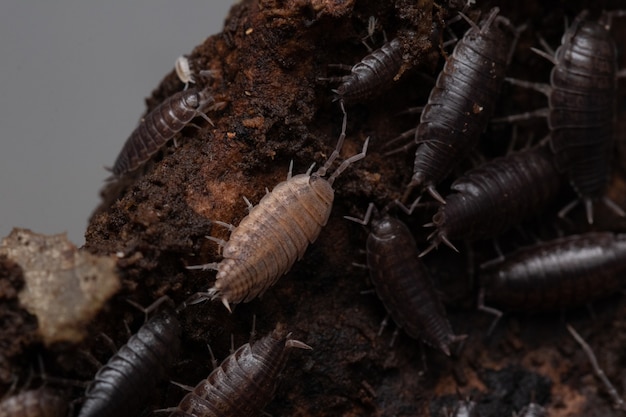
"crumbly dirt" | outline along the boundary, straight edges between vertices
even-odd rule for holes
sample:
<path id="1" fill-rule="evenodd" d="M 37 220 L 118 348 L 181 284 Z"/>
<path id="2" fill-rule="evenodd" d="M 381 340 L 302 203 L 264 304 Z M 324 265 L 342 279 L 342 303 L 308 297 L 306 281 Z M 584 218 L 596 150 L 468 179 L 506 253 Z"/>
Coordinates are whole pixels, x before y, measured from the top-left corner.
<path id="1" fill-rule="evenodd" d="M 199 129 L 190 125 L 151 160 L 135 172 L 110 182 L 102 191 L 102 201 L 89 222 L 84 250 L 100 255 L 116 254 L 122 287 L 92 323 L 88 337 L 79 345 L 57 345 L 44 349 L 36 334 L 36 320 L 20 307 L 16 297 L 23 284 L 18 265 L 0 258 L 0 385 L 8 388 L 13 377 L 25 378 L 41 356 L 47 374 L 73 381 L 89 381 L 97 369 L 82 351 L 104 362 L 112 353 L 102 342 L 105 333 L 119 346 L 141 325 L 144 316 L 125 300 L 146 306 L 165 294 L 178 303 L 213 285 L 215 272 L 186 270 L 185 266 L 220 261 L 218 246 L 205 235 L 228 239 L 228 231 L 213 220 L 236 224 L 248 213 L 243 195 L 255 205 L 269 189 L 285 179 L 291 159 L 296 173 L 304 172 L 314 162 L 320 167 L 333 150 L 340 131 L 342 114 L 331 90 L 337 86 L 318 78 L 344 74 L 328 64 L 354 64 L 368 53 L 362 43 L 370 16 L 377 17 L 377 28 L 370 43 L 380 47 L 384 36 L 402 38 L 405 56 L 401 76 L 369 101 L 348 106 L 347 139 L 341 154 L 343 158 L 358 153 L 366 137 L 371 138 L 367 158 L 349 167 L 335 182 L 335 204 L 328 224 L 300 261 L 261 298 L 237 306 L 231 315 L 218 301 L 191 305 L 179 314 L 184 327 L 183 350 L 170 379 L 193 386 L 211 371 L 207 342 L 218 359 L 228 356 L 232 337 L 235 347 L 247 342 L 255 315 L 257 335 L 267 334 L 280 321 L 314 350 L 292 352 L 275 397 L 265 410 L 273 416 L 439 416 L 463 397 L 476 401 L 482 416 L 510 416 L 533 399 L 547 407 L 551 416 L 617 416 L 605 389 L 595 378 L 586 356 L 564 328 L 570 322 L 593 347 L 608 377 L 622 394 L 625 382 L 626 300 L 620 294 L 592 305 L 593 315 L 584 308 L 548 314 L 507 314 L 489 337 L 487 333 L 492 318 L 474 309 L 478 289 L 469 267 L 496 257 L 491 241 L 459 246 L 461 255 L 443 247 L 424 258 L 444 298 L 454 333 L 470 335 L 462 347 L 449 358 L 402 333 L 392 342 L 393 324 L 377 335 L 386 311 L 371 289 L 367 271 L 361 267 L 367 231 L 342 216 L 362 216 L 370 201 L 381 207 L 401 196 L 412 173 L 413 151 L 390 157 L 384 156 L 383 144 L 416 125 L 420 115 L 401 113 L 407 108 L 424 104 L 443 61 L 438 42 L 451 36 L 440 24 L 455 16 L 465 2 L 347 0 L 243 1 L 232 7 L 222 33 L 209 38 L 189 55 L 192 71 L 211 69 L 219 75 L 197 81 L 201 86 L 210 85 L 223 108 L 208 113 L 215 127 L 198 118 Z M 586 7 L 596 16 L 602 8 L 618 9 L 619 1 L 518 2 L 481 0 L 467 13 L 473 20 L 496 4 L 515 25 L 528 24 L 519 41 L 509 76 L 548 83 L 551 64 L 528 49 L 538 47 L 537 34 L 551 45 L 559 45 L 565 15 L 571 18 Z M 587 225 L 581 210 L 574 210 L 567 221 L 557 220 L 556 212 L 574 196 L 566 189 L 552 207 L 523 228 L 542 239 L 592 230 L 626 231 L 626 222 L 597 204 L 595 225 Z M 497 117 L 546 106 L 543 95 L 506 84 L 496 112 Z M 513 129 L 512 125 L 490 125 L 481 142 L 480 155 L 489 158 L 505 153 Z M 424 248 L 434 207 L 426 205 L 411 216 L 393 213 L 410 225 L 420 248 Z M 608 196 L 626 208 L 626 158 L 617 158 Z M 183 87 L 172 70 L 146 101 L 148 111 Z M 183 395 L 183 390 L 163 380 L 150 409 L 173 407 Z M 548 125 L 541 119 L 520 124 L 517 129 L 518 143 L 544 138 Z M 620 82 L 617 155 L 625 155 L 626 95 Z M 533 240 L 514 230 L 499 239 L 504 252 Z M 626 30 L 621 19 L 614 29 L 619 51 L 626 51 Z M 73 398 L 81 397 L 81 390 L 62 383 L 60 389 Z M 459 38 L 469 26 L 462 20 L 449 27 Z M 476 162 L 467 161 L 459 173 Z"/>

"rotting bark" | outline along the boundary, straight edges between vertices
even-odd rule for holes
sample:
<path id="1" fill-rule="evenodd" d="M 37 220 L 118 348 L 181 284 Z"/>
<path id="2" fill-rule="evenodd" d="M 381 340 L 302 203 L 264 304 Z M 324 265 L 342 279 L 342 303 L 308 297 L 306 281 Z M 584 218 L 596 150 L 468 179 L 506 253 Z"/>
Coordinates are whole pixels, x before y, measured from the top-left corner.
<path id="1" fill-rule="evenodd" d="M 474 310 L 476 289 L 468 274 L 468 255 L 478 264 L 495 256 L 490 242 L 478 243 L 458 256 L 443 247 L 425 259 L 443 292 L 455 333 L 471 335 L 460 353 L 448 358 L 426 346 L 424 364 L 420 344 L 402 333 L 390 348 L 392 329 L 376 335 L 385 310 L 374 294 L 360 294 L 370 288 L 366 271 L 351 265 L 362 260 L 366 233 L 341 216 L 362 214 L 371 200 L 380 207 L 401 195 L 411 176 L 413 156 L 385 158 L 380 150 L 384 143 L 416 125 L 418 117 L 397 115 L 406 108 L 425 103 L 432 84 L 419 71 L 434 77 L 443 62 L 436 41 L 447 36 L 439 23 L 453 17 L 464 2 L 399 1 L 244 1 L 233 7 L 222 32 L 195 48 L 189 57 L 193 69 L 216 69 L 221 76 L 198 83 L 210 83 L 218 101 L 226 101 L 226 108 L 209 115 L 216 125 L 184 128 L 177 149 L 171 143 L 139 171 L 108 185 L 102 192 L 103 202 L 93 215 L 86 234 L 85 250 L 102 255 L 117 254 L 124 287 L 94 321 L 88 339 L 78 347 L 58 346 L 43 350 L 35 340 L 32 318 L 20 308 L 15 295 L 20 285 L 19 269 L 2 259 L 0 294 L 9 301 L 0 307 L 0 317 L 9 317 L 0 336 L 0 383 L 7 387 L 13 374 L 24 377 L 37 354 L 42 353 L 48 375 L 79 380 L 91 379 L 96 369 L 75 351 L 88 351 L 103 361 L 112 353 L 100 347 L 99 332 L 104 332 L 120 344 L 127 339 L 124 320 L 135 330 L 143 318 L 124 299 L 147 305 L 166 293 L 178 303 L 213 284 L 213 272 L 186 271 L 185 266 L 220 260 L 216 245 L 203 237 L 208 234 L 227 239 L 227 231 L 212 224 L 213 219 L 236 224 L 248 213 L 242 195 L 257 203 L 268 188 L 285 179 L 290 159 L 294 161 L 295 173 L 304 172 L 312 162 L 323 163 L 336 144 L 342 113 L 332 99 L 331 86 L 316 80 L 331 73 L 327 64 L 354 64 L 368 53 L 361 43 L 370 16 L 375 16 L 389 38 L 401 36 L 405 47 L 405 71 L 396 83 L 369 102 L 349 106 L 348 136 L 342 155 L 356 154 L 367 136 L 372 138 L 367 158 L 351 167 L 335 182 L 335 205 L 329 223 L 301 261 L 260 299 L 238 306 L 231 315 L 217 302 L 190 306 L 180 314 L 184 329 L 183 353 L 171 379 L 193 386 L 211 371 L 207 342 L 220 360 L 228 355 L 231 333 L 237 346 L 248 341 L 253 315 L 257 315 L 257 334 L 267 334 L 279 321 L 315 350 L 293 353 L 283 374 L 283 382 L 266 411 L 274 416 L 435 416 L 457 400 L 457 391 L 476 400 L 484 416 L 509 416 L 532 399 L 549 406 L 551 416 L 617 415 L 575 341 L 568 334 L 559 313 L 538 316 L 508 315 L 489 339 L 486 334 L 491 318 Z M 559 43 L 565 15 L 572 17 L 587 6 L 593 13 L 621 7 L 619 2 L 481 2 L 468 13 L 472 18 L 496 4 L 516 24 L 527 23 L 508 75 L 547 83 L 551 64 L 528 51 L 540 33 L 552 46 Z M 566 317 L 593 346 L 608 377 L 622 389 L 626 320 L 626 302 L 620 295 L 596 305 L 593 319 L 584 310 L 568 311 Z M 546 106 L 545 97 L 518 88 L 504 87 L 499 116 Z M 491 126 L 483 139 L 482 153 L 489 158 L 504 153 L 511 134 L 511 126 Z M 172 70 L 147 101 L 148 111 L 182 87 Z M 151 408 L 173 407 L 185 393 L 164 381 Z M 410 217 L 397 214 L 411 226 L 422 248 L 429 232 L 421 228 L 434 213 L 427 208 Z M 626 223 L 598 206 L 594 230 L 626 231 Z M 617 168 L 608 195 L 622 207 L 626 206 L 624 166 Z M 568 234 L 590 230 L 580 211 L 556 226 Z M 555 233 L 549 220 L 572 195 L 567 193 L 544 216 L 543 227 L 531 226 L 543 237 Z M 541 138 L 547 131 L 546 122 L 520 124 L 517 136 Z M 513 231 L 499 240 L 505 251 L 525 242 Z M 616 27 L 617 47 L 626 51 L 625 31 Z M 460 37 L 467 27 L 461 23 L 451 29 Z M 81 393 L 67 389 L 74 398 Z M 374 37 L 382 43 L 380 31 Z"/>

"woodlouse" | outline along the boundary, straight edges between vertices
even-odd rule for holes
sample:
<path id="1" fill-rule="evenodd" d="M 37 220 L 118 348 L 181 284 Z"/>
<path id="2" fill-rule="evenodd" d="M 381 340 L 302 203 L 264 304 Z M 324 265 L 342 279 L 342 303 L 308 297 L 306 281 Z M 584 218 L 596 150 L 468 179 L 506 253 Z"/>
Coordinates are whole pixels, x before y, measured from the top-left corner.
<path id="1" fill-rule="evenodd" d="M 35 390 L 26 390 L 0 401 L 0 417 L 65 417 L 68 409 L 68 404 L 66 400 L 60 397 L 48 388 L 43 387 Z"/>
<path id="2" fill-rule="evenodd" d="M 371 279 L 382 302 L 398 327 L 403 328 L 408 335 L 441 350 L 445 355 L 450 355 L 450 344 L 465 339 L 465 335 L 455 336 L 446 315 L 445 310 L 426 267 L 418 256 L 417 245 L 409 229 L 403 222 L 388 215 L 379 216 L 377 212 L 372 216 L 375 206 L 371 203 L 363 220 L 349 217 L 347 218 L 365 225 L 371 220 L 371 231 L 367 240 L 367 262 Z"/>
<path id="3" fill-rule="evenodd" d="M 216 103 L 209 88 L 200 89 L 193 87 L 174 94 L 166 99 L 140 121 L 139 125 L 128 138 L 114 164 L 112 171 L 116 177 L 135 170 L 157 152 L 172 138 L 196 117 L 201 116 L 212 125 L 212 121 L 203 113 Z"/>
<path id="4" fill-rule="evenodd" d="M 606 232 L 595 232 L 579 235 L 569 236 L 522 248 L 509 255 L 500 263 L 492 263 L 481 272 L 481 300 L 478 305 L 480 309 L 500 317 L 503 313 L 493 308 L 484 306 L 484 302 L 494 303 L 508 310 L 533 312 L 563 309 L 584 304 L 617 291 L 623 286 L 626 275 L 626 235 Z"/>
<path id="5" fill-rule="evenodd" d="M 403 48 L 401 40 L 395 37 L 392 41 L 386 42 L 383 46 L 367 55 L 359 62 L 353 66 L 338 65 L 338 67 L 351 71 L 348 75 L 337 77 L 319 78 L 322 80 L 342 83 L 337 88 L 333 90 L 339 100 L 343 103 L 357 102 L 365 100 L 380 92 L 384 88 L 391 84 L 396 78 L 403 64 Z"/>
<path id="6" fill-rule="evenodd" d="M 188 58 L 184 56 L 179 56 L 175 63 L 175 70 L 178 77 L 185 85 L 185 90 L 187 89 L 190 83 L 195 83 L 195 80 L 191 71 L 191 70 Z"/>
<path id="7" fill-rule="evenodd" d="M 527 150 L 510 154 L 504 157 L 497 158 L 467 172 L 453 183 L 451 189 L 456 192 L 446 196 L 445 204 L 440 206 L 437 213 L 433 217 L 433 224 L 438 229 L 431 234 L 432 244 L 420 255 L 423 256 L 442 242 L 456 250 L 450 240 L 460 239 L 477 240 L 496 236 L 530 216 L 539 212 L 555 195 L 559 189 L 561 181 L 558 171 L 554 165 L 551 153 L 544 145 Z"/>
<path id="8" fill-rule="evenodd" d="M 330 166 L 338 156 L 344 142 L 347 118 L 344 112 L 342 130 L 336 148 L 322 167 L 311 175 L 312 166 L 307 173 L 291 177 L 291 166 L 286 181 L 281 182 L 254 207 L 248 202 L 250 211 L 237 227 L 219 222 L 231 230 L 229 241 L 206 237 L 217 242 L 223 249 L 222 253 L 224 258 L 221 262 L 188 267 L 188 269 L 213 269 L 218 270 L 214 286 L 205 293 L 197 293 L 195 302 L 219 297 L 228 310 L 231 303 L 247 302 L 262 294 L 282 276 L 288 272 L 296 261 L 302 258 L 309 244 L 315 241 L 330 215 L 334 198 L 333 182 L 350 164 L 365 157 L 369 138 L 365 142 L 361 152 L 345 160 L 327 180 L 323 178 Z"/>
<path id="9" fill-rule="evenodd" d="M 149 399 L 158 381 L 166 377 L 168 367 L 172 365 L 180 349 L 180 336 L 182 329 L 175 312 L 168 304 L 145 322 L 134 336 L 98 371 L 86 392 L 86 399 L 79 413 L 79 417 L 127 416 L 138 415 Z M 167 297 L 163 297 L 148 307 L 147 312 L 165 301 L 171 302 Z"/>
<path id="10" fill-rule="evenodd" d="M 418 145 L 415 155 L 414 173 L 403 198 L 406 202 L 413 189 L 418 188 L 421 194 L 426 189 L 432 197 L 445 205 L 444 200 L 435 188 L 469 152 L 474 147 L 493 113 L 506 70 L 510 62 L 520 32 L 505 18 L 498 15 L 499 9 L 494 7 L 479 26 L 467 19 L 472 26 L 458 42 L 439 75 L 421 115 L 420 122 L 415 133 L 415 141 Z"/>
<path id="11" fill-rule="evenodd" d="M 270 334 L 252 344 L 248 343 L 243 345 L 227 358 L 204 380 L 197 384 L 195 388 L 183 398 L 177 407 L 168 409 L 163 411 L 172 411 L 169 417 L 238 417 L 257 416 L 271 400 L 277 387 L 278 377 L 285 365 L 288 357 L 289 350 L 293 348 L 306 349 L 312 348 L 301 341 L 292 339 L 283 327 L 279 324 Z"/>
<path id="12" fill-rule="evenodd" d="M 550 85 L 510 79 L 506 80 L 514 84 L 531 88 L 548 96 L 549 107 L 534 112 L 501 119 L 514 121 L 536 116 L 547 116 L 550 132 L 550 144 L 560 171 L 567 171 L 572 186 L 580 198 L 567 206 L 558 215 L 565 216 L 581 199 L 584 204 L 588 223 L 593 223 L 593 202 L 601 199 L 608 207 L 621 216 L 626 215 L 620 207 L 604 195 L 609 179 L 614 138 L 613 127 L 616 112 L 617 72 L 617 53 L 615 44 L 605 24 L 585 20 L 588 14 L 586 10 L 580 13 L 563 35 L 561 44 L 554 54 L 532 49 L 555 64 L 550 77 Z"/>

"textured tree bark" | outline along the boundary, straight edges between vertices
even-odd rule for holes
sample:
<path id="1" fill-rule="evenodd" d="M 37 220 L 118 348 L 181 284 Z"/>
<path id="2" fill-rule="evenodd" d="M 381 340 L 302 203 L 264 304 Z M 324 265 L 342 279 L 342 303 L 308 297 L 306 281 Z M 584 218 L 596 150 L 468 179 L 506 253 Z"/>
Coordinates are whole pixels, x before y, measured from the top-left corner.
<path id="1" fill-rule="evenodd" d="M 218 301 L 191 305 L 180 313 L 184 329 L 182 358 L 170 375 L 176 381 L 193 386 L 211 371 L 206 342 L 220 360 L 228 356 L 231 334 L 236 347 L 248 341 L 254 314 L 257 334 L 267 334 L 279 321 L 314 350 L 294 352 L 285 369 L 279 389 L 266 411 L 273 416 L 437 416 L 458 401 L 457 391 L 477 401 L 483 416 L 509 416 L 534 399 L 550 408 L 550 416 L 616 415 L 603 389 L 593 377 L 587 359 L 565 329 L 564 319 L 573 324 L 595 349 L 608 376 L 622 391 L 626 305 L 621 295 L 594 306 L 594 318 L 580 310 L 542 315 L 507 315 L 490 338 L 486 334 L 491 318 L 475 310 L 477 287 L 469 266 L 496 257 L 490 241 L 464 247 L 459 255 L 443 247 L 424 258 L 442 293 L 455 334 L 470 334 L 463 347 L 449 358 L 401 333 L 390 348 L 393 326 L 376 335 L 386 311 L 371 289 L 367 271 L 352 264 L 363 263 L 366 232 L 342 216 L 361 216 L 371 201 L 381 207 L 402 194 L 411 177 L 413 153 L 385 158 L 383 144 L 416 125 L 419 115 L 400 115 L 406 108 L 424 104 L 443 60 L 438 43 L 450 37 L 440 24 L 455 16 L 465 2 L 345 0 L 292 1 L 248 0 L 234 5 L 222 31 L 194 49 L 189 58 L 193 70 L 212 70 L 220 74 L 211 79 L 198 79 L 198 85 L 210 85 L 224 109 L 209 113 L 214 127 L 197 118 L 200 129 L 190 126 L 178 136 L 178 148 L 171 143 L 135 173 L 111 182 L 102 192 L 103 201 L 90 220 L 84 249 L 96 255 L 116 254 L 123 287 L 91 325 L 88 338 L 79 346 L 53 346 L 44 352 L 47 373 L 64 378 L 89 380 L 96 370 L 75 352 L 79 349 L 89 351 L 103 361 L 111 354 L 99 346 L 98 334 L 103 331 L 121 345 L 127 338 L 124 321 L 135 331 L 143 317 L 124 300 L 129 299 L 145 305 L 166 294 L 179 303 L 214 284 L 214 272 L 188 271 L 185 266 L 221 260 L 217 245 L 203 237 L 209 234 L 226 240 L 228 231 L 212 222 L 216 220 L 236 225 L 247 213 L 244 195 L 255 205 L 269 189 L 286 178 L 290 160 L 294 160 L 294 174 L 305 172 L 312 162 L 322 165 L 334 148 L 341 128 L 341 112 L 328 83 L 317 79 L 338 74 L 329 64 L 354 64 L 368 53 L 360 40 L 367 35 L 368 19 L 373 15 L 390 39 L 397 36 L 403 40 L 404 64 L 398 79 L 369 101 L 348 106 L 348 128 L 343 157 L 357 153 L 368 135 L 372 143 L 366 159 L 353 165 L 335 182 L 335 204 L 329 223 L 296 266 L 261 298 L 238 306 L 231 315 Z M 529 51 L 539 33 L 554 47 L 561 41 L 563 15 L 573 16 L 587 6 L 596 12 L 600 5 L 586 1 L 568 2 L 566 6 L 538 1 L 478 3 L 466 13 L 473 19 L 496 4 L 515 25 L 529 23 L 518 44 L 509 75 L 547 83 L 551 64 Z M 8 260 L 2 260 L 0 295 L 10 301 L 0 307 L 0 318 L 17 311 L 21 318 L 1 328 L 0 383 L 9 384 L 11 373 L 24 374 L 37 346 L 32 319 L 11 296 L 20 288 L 19 270 Z M 506 86 L 500 100 L 499 116 L 546 106 L 543 96 Z M 485 133 L 479 153 L 489 158 L 504 153 L 511 137 L 511 125 L 493 125 Z M 437 206 L 426 204 L 409 217 L 400 212 L 393 213 L 409 224 L 422 249 L 430 232 L 421 226 L 429 222 Z M 148 111 L 184 86 L 171 71 L 147 101 Z M 185 393 L 164 381 L 150 406 L 154 409 L 174 406 Z M 531 227 L 543 237 L 554 235 L 555 213 L 571 196 L 567 193 Z M 598 207 L 595 230 L 626 231 L 626 223 Z M 608 195 L 622 207 L 626 206 L 624 166 L 617 168 Z M 547 132 L 546 122 L 540 120 L 519 125 L 518 138 L 542 138 Z M 555 226 L 569 234 L 589 230 L 581 211 Z M 515 230 L 499 240 L 505 252 L 526 242 Z M 449 28 L 460 38 L 468 26 L 460 21 Z M 615 28 L 619 50 L 626 48 L 623 28 Z M 383 42 L 382 30 L 376 29 L 373 42 L 377 48 Z M 606 2 L 601 7 L 619 8 L 619 2 Z M 473 165 L 467 161 L 454 176 Z M 66 388 L 74 398 L 81 394 Z"/>

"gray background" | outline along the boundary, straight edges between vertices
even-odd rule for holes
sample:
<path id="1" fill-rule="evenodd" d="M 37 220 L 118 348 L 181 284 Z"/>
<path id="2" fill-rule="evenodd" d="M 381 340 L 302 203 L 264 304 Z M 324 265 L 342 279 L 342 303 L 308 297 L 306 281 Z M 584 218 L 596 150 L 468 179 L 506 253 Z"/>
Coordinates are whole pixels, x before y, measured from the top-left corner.
<path id="1" fill-rule="evenodd" d="M 108 174 L 102 167 L 112 165 L 123 144 L 136 125 L 145 108 L 144 99 L 173 67 L 176 57 L 188 53 L 208 36 L 220 32 L 233 0 L 193 0 L 181 1 L 149 0 L 118 0 L 96 1 L 67 0 L 45 1 L 3 0 L 0 10 L 0 189 L 0 237 L 6 236 L 13 227 L 25 227 L 39 233 L 51 234 L 65 232 L 74 243 L 82 246 L 88 217 L 99 202 L 99 192 Z"/>

